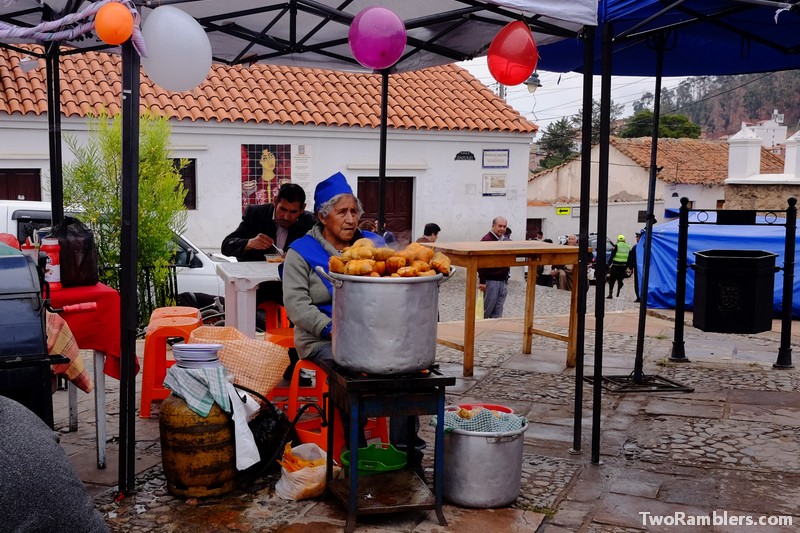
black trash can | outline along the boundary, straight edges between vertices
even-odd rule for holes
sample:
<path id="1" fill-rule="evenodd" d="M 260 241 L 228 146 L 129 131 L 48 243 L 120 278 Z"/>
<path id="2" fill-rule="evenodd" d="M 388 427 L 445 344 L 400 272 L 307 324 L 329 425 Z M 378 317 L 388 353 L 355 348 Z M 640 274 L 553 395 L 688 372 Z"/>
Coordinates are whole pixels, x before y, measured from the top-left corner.
<path id="1" fill-rule="evenodd" d="M 778 268 L 774 266 L 777 254 L 759 250 L 705 250 L 695 253 L 695 264 L 691 266 L 695 271 L 694 304 L 694 327 L 703 331 L 726 333 L 756 333 L 770 330 L 772 326 L 773 311 L 774 275 Z"/>

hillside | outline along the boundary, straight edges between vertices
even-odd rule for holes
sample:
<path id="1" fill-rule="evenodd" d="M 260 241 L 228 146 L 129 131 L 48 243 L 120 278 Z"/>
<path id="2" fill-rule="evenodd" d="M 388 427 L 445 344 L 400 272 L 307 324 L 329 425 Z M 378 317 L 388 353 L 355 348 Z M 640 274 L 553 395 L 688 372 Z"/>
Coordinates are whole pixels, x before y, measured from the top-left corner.
<path id="1" fill-rule="evenodd" d="M 689 77 L 677 87 L 662 91 L 662 114 L 675 113 L 687 115 L 694 123 L 699 124 L 707 137 L 712 138 L 733 134 L 739 130 L 742 122 L 770 119 L 774 110 L 784 114 L 784 123 L 788 128 L 790 134 L 798 130 L 800 119 L 800 70 L 779 72 L 730 76 Z M 648 93 L 634 104 L 634 110 L 652 106 L 653 95 Z"/>

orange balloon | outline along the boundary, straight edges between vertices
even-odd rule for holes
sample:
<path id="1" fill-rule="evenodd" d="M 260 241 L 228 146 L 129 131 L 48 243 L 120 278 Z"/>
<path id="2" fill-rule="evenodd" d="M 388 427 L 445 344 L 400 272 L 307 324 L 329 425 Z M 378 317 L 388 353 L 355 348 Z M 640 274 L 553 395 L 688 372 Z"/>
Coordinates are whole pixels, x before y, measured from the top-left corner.
<path id="1" fill-rule="evenodd" d="M 98 37 L 106 43 L 113 45 L 118 45 L 123 43 L 129 39 L 133 31 L 134 19 L 129 9 L 120 3 L 112 2 L 101 7 L 98 11 L 95 17 L 95 29 Z"/>

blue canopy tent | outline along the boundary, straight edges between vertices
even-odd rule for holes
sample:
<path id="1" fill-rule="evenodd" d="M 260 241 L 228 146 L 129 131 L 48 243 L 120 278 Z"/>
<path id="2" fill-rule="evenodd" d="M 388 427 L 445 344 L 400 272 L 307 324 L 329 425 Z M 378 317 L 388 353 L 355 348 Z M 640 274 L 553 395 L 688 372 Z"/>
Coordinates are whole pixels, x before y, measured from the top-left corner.
<path id="1" fill-rule="evenodd" d="M 603 243 L 607 236 L 611 75 L 655 76 L 653 129 L 647 211 L 646 233 L 651 234 L 655 219 L 653 214 L 657 167 L 656 162 L 662 76 L 725 75 L 795 69 L 800 67 L 800 57 L 797 53 L 800 42 L 800 3 L 769 0 L 599 0 L 597 35 L 583 33 L 580 40 L 566 40 L 540 47 L 540 69 L 558 72 L 583 72 L 585 80 L 597 68 L 601 74 L 600 129 L 597 226 L 598 240 Z M 596 335 L 595 352 L 593 404 L 592 461 L 599 464 L 600 412 L 603 344 L 602 335 Z M 644 299 L 640 307 L 638 337 L 633 380 L 637 385 L 643 382 L 643 358 L 646 304 Z M 780 357 L 791 366 L 790 344 L 791 316 L 785 316 Z M 673 346 L 673 357 L 686 360 L 683 350 L 683 320 L 676 320 L 676 340 Z M 599 290 L 595 302 L 596 329 L 602 331 L 605 301 Z M 646 265 L 650 265 L 651 239 L 646 241 L 642 257 Z M 649 268 L 644 268 L 641 285 L 646 289 L 649 281 Z M 605 269 L 601 262 L 596 275 L 604 280 Z M 588 180 L 588 166 L 582 168 L 582 183 Z"/>

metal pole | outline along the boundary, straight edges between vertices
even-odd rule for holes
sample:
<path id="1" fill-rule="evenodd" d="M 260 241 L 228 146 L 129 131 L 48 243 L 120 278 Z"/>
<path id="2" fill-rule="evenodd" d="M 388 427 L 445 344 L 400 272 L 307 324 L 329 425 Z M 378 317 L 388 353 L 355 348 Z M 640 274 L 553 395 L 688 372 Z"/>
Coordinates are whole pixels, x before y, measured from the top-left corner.
<path id="1" fill-rule="evenodd" d="M 599 155 L 598 192 L 597 252 L 596 271 L 595 313 L 596 317 L 593 391 L 592 441 L 591 460 L 592 464 L 600 464 L 600 434 L 601 414 L 603 343 L 606 273 L 606 250 L 608 206 L 609 149 L 612 59 L 611 24 L 605 24 L 603 28 L 602 51 L 602 76 L 601 81 Z M 592 126 L 584 124 L 584 128 Z"/>
<path id="2" fill-rule="evenodd" d="M 139 109 L 140 97 L 140 59 L 130 40 L 122 44 L 122 206 L 120 295 L 121 299 L 121 349 L 119 491 L 123 493 L 132 493 L 135 485 L 135 416 L 136 394 L 135 380 L 137 309 L 138 208 Z"/>
<path id="3" fill-rule="evenodd" d="M 378 233 L 382 235 L 385 229 L 385 204 L 386 172 L 387 137 L 388 123 L 388 101 L 389 71 L 386 69 L 381 72 L 381 80 L 382 84 L 381 95 L 381 112 L 380 135 L 379 160 L 378 195 Z"/>
<path id="4" fill-rule="evenodd" d="M 782 315 L 781 330 L 781 342 L 776 363 L 772 364 L 774 368 L 789 369 L 794 368 L 792 361 L 791 335 L 792 321 L 793 295 L 795 258 L 796 218 L 797 211 L 796 207 L 797 199 L 791 196 L 788 200 L 788 206 L 786 212 L 786 234 L 784 260 L 783 275 Z"/>
<path id="5" fill-rule="evenodd" d="M 652 227 L 654 223 L 654 205 L 658 172 L 657 163 L 657 154 L 659 130 L 660 102 L 662 87 L 662 82 L 664 47 L 664 36 L 660 34 L 657 38 L 657 55 L 655 89 L 650 161 L 646 227 L 645 231 L 646 237 L 644 245 L 642 285 L 639 293 L 640 297 L 639 317 L 637 335 L 637 340 L 633 379 L 635 384 L 642 384 L 644 380 L 643 365 L 643 356 L 647 310 L 647 299 L 649 280 L 651 251 L 652 245 Z"/>
<path id="6" fill-rule="evenodd" d="M 592 143 L 591 128 L 583 128 L 581 147 L 581 187 L 578 243 L 579 249 L 577 315 L 577 325 L 574 410 L 573 429 L 573 442 L 570 453 L 581 453 L 583 385 L 585 350 L 585 330 L 588 280 L 586 275 L 589 258 L 588 243 L 590 200 L 591 158 Z M 584 48 L 583 95 L 583 115 L 582 120 L 584 124 L 591 124 L 593 83 L 593 64 L 595 27 L 588 27 L 583 35 Z"/>
<path id="7" fill-rule="evenodd" d="M 681 205 L 679 213 L 679 226 L 677 260 L 676 299 L 674 338 L 673 342 L 672 353 L 669 360 L 675 362 L 689 362 L 685 355 L 684 336 L 684 324 L 688 244 L 688 198 L 682 197 L 680 201 Z"/>
<path id="8" fill-rule="evenodd" d="M 52 221 L 53 225 L 60 223 L 64 216 L 63 182 L 61 140 L 60 76 L 60 43 L 52 42 L 47 45 L 46 56 L 46 63 L 48 119 L 48 132 L 50 159 L 50 184 Z"/>

